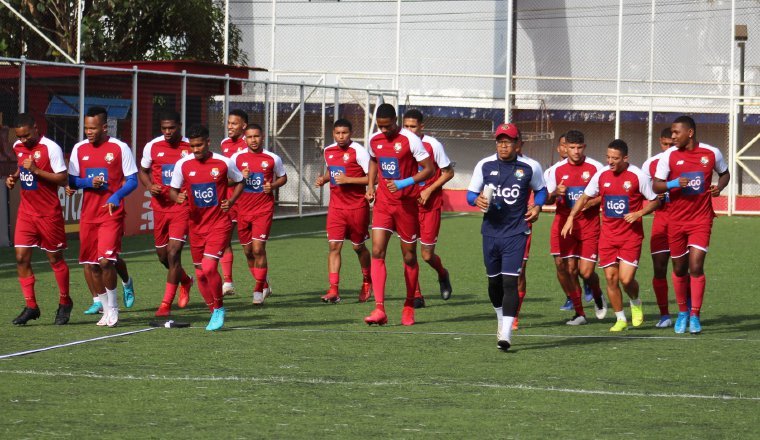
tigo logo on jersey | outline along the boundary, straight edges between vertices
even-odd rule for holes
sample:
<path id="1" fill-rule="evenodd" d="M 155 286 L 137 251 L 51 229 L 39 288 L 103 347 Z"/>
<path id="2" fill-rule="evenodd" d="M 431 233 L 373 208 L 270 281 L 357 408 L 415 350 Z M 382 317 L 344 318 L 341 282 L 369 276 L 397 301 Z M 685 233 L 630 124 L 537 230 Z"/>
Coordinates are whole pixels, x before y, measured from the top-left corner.
<path id="1" fill-rule="evenodd" d="M 519 184 L 513 184 L 511 188 L 503 188 L 499 185 L 495 192 L 496 196 L 502 197 L 504 201 L 507 205 L 511 205 L 516 203 L 521 193 Z"/>
<path id="2" fill-rule="evenodd" d="M 174 165 L 170 164 L 165 164 L 161 166 L 161 172 L 162 184 L 165 185 L 170 185 L 173 173 L 174 167 Z"/>
<path id="3" fill-rule="evenodd" d="M 700 164 L 703 166 L 707 166 L 709 162 L 708 158 L 706 156 L 702 156 L 700 160 Z"/>
<path id="4" fill-rule="evenodd" d="M 213 183 L 201 183 L 197 184 L 192 184 L 191 188 L 195 205 L 200 208 L 206 208 L 216 206 L 218 203 L 215 184 Z"/>
<path id="5" fill-rule="evenodd" d="M 217 178 L 220 174 L 219 168 L 213 167 L 210 173 L 210 174 L 213 178 Z"/>
<path id="6" fill-rule="evenodd" d="M 690 172 L 684 173 L 680 176 L 690 179 L 686 187 L 681 189 L 683 195 L 695 195 L 700 194 L 704 192 L 704 177 L 702 173 L 697 171 L 698 172 Z"/>
<path id="7" fill-rule="evenodd" d="M 334 179 L 336 175 L 347 173 L 345 167 L 337 166 L 330 166 L 329 169 L 330 177 L 330 181 L 331 185 L 337 185 L 339 184 Z"/>
<path id="8" fill-rule="evenodd" d="M 390 158 L 380 157 L 380 166 L 382 175 L 384 179 L 396 179 L 400 178 L 400 172 L 399 168 L 398 159 L 394 158 Z"/>
<path id="9" fill-rule="evenodd" d="M 632 187 L 632 185 L 631 181 L 625 181 L 623 184 L 623 189 L 627 191 Z"/>
<path id="10" fill-rule="evenodd" d="M 587 182 L 590 178 L 590 172 L 588 171 L 584 171 L 581 176 L 584 182 Z"/>
<path id="11" fill-rule="evenodd" d="M 263 192 L 264 175 L 261 173 L 254 172 L 249 174 L 249 177 L 245 179 L 244 192 L 253 193 L 259 193 Z"/>
<path id="12" fill-rule="evenodd" d="M 104 159 L 105 159 L 106 162 L 110 164 L 114 159 L 114 154 L 110 152 L 106 154 Z"/>
<path id="13" fill-rule="evenodd" d="M 573 187 L 568 187 L 566 191 L 565 199 L 565 203 L 566 203 L 568 207 L 572 208 L 575 204 L 580 198 L 583 193 L 584 187 L 580 186 L 575 186 Z"/>
<path id="14" fill-rule="evenodd" d="M 93 178 L 99 176 L 103 177 L 103 179 L 106 183 L 108 180 L 108 170 L 105 168 L 89 168 L 85 169 L 85 174 L 87 178 Z"/>
<path id="15" fill-rule="evenodd" d="M 517 169 L 514 174 L 515 176 L 518 180 L 523 178 L 524 176 L 524 171 L 521 169 Z"/>
<path id="16" fill-rule="evenodd" d="M 19 166 L 20 175 L 19 173 L 19 179 L 22 183 L 21 188 L 24 190 L 37 190 L 37 182 L 34 175 L 27 169 Z"/>
<path id="17" fill-rule="evenodd" d="M 605 216 L 609 218 L 623 218 L 629 211 L 629 200 L 627 196 L 604 196 L 604 202 Z"/>

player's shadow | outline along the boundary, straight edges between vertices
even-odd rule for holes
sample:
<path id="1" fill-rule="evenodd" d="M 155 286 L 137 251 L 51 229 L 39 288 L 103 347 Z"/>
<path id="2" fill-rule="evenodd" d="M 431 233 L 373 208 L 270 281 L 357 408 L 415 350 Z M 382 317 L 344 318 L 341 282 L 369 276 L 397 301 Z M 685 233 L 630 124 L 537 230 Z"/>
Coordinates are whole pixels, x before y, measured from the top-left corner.
<path id="1" fill-rule="evenodd" d="M 525 342 L 527 338 L 520 339 L 517 347 L 512 347 L 509 351 L 513 353 L 516 353 L 520 351 L 543 350 L 554 348 L 561 348 L 565 349 L 574 346 L 587 346 L 597 344 L 608 344 L 610 340 L 608 337 L 595 337 L 591 336 L 582 338 L 575 338 L 569 335 L 568 338 L 563 338 L 559 337 L 545 342 L 533 342 L 529 341 Z M 627 336 L 621 336 L 616 340 L 625 340 Z M 636 339 L 631 338 L 630 341 L 636 341 Z"/>
<path id="2" fill-rule="evenodd" d="M 753 315 L 745 314 L 747 315 L 721 315 L 710 317 L 704 317 L 700 319 L 704 332 L 723 334 L 728 333 L 734 334 L 742 332 L 756 332 L 760 331 L 760 315 L 755 314 Z"/>

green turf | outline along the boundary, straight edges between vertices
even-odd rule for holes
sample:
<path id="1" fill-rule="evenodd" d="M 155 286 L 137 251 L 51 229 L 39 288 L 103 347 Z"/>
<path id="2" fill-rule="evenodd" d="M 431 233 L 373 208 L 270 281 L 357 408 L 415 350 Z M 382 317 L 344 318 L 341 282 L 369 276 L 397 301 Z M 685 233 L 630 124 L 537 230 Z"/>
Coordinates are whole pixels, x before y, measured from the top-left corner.
<path id="1" fill-rule="evenodd" d="M 608 331 L 612 317 L 577 328 L 563 325 L 571 313 L 557 310 L 563 301 L 548 252 L 548 230 L 553 216 L 545 214 L 536 226 L 528 277 L 528 290 L 512 352 L 504 354 L 495 348 L 495 318 L 486 294 L 478 216 L 449 216 L 443 221 L 439 253 L 451 273 L 455 293 L 449 302 L 441 301 L 432 269 L 421 266 L 421 281 L 429 306 L 417 312 L 417 326 L 399 326 L 404 281 L 397 239 L 392 240 L 388 255 L 388 327 L 370 329 L 361 321 L 373 306 L 355 301 L 361 278 L 353 251 L 344 248 L 343 302 L 335 306 L 318 302 L 326 286 L 326 246 L 323 217 L 277 221 L 271 235 L 302 234 L 270 241 L 267 248 L 274 294 L 261 309 L 250 306 L 252 280 L 237 246 L 234 275 L 240 295 L 227 301 L 227 330 L 209 334 L 203 328 L 210 317 L 195 289 L 189 309 L 175 311 L 175 317 L 192 322 L 193 328 L 155 330 L 0 360 L 0 438 L 98 437 L 131 438 L 633 438 L 757 438 L 756 418 L 760 413 L 758 284 L 756 257 L 760 218 L 717 218 L 706 268 L 708 283 L 701 336 L 675 335 L 672 330 L 655 329 L 657 310 L 650 285 L 651 269 L 646 245 L 639 275 L 647 320 L 643 327 L 614 338 Z M 23 306 L 10 250 L 1 252 L 0 264 L 0 355 L 146 328 L 162 296 L 165 273 L 152 252 L 150 237 L 135 237 L 125 241 L 126 258 L 138 292 L 135 308 L 122 311 L 118 329 L 95 327 L 96 318 L 81 314 L 90 301 L 79 266 L 72 265 L 72 291 L 76 305 L 71 324 L 64 327 L 52 326 L 56 300 L 53 277 L 46 264 L 34 265 L 43 317 L 22 328 L 9 324 Z M 67 257 L 76 258 L 76 242 L 71 242 Z"/>

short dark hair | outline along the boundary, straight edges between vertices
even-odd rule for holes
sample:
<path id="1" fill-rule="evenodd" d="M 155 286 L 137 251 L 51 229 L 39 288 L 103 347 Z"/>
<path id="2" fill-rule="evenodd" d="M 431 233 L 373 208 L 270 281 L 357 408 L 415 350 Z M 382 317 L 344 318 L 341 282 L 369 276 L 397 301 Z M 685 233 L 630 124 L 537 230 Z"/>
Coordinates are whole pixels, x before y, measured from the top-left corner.
<path id="1" fill-rule="evenodd" d="M 566 131 L 565 136 L 566 142 L 572 144 L 585 144 L 585 138 L 583 133 L 577 130 L 571 130 L 567 132 Z"/>
<path id="2" fill-rule="evenodd" d="M 558 139 L 566 138 L 566 132 L 562 132 L 564 133 L 561 133 L 557 139 L 560 140 Z"/>
<path id="3" fill-rule="evenodd" d="M 395 108 L 391 104 L 383 103 L 377 107 L 376 112 L 376 118 L 385 118 L 396 119 L 397 116 Z"/>
<path id="4" fill-rule="evenodd" d="M 684 115 L 677 117 L 673 122 L 674 124 L 678 123 L 682 124 L 686 126 L 694 131 L 695 135 L 697 130 L 696 128 L 696 124 L 693 118 L 690 117 L 685 115 Z"/>
<path id="5" fill-rule="evenodd" d="M 660 138 L 671 138 L 672 134 L 672 131 L 670 127 L 667 127 L 663 129 L 660 134 Z"/>
<path id="6" fill-rule="evenodd" d="M 159 121 L 164 121 L 168 120 L 173 121 L 179 123 L 181 123 L 181 117 L 179 113 L 175 111 L 170 109 L 165 109 L 167 110 L 162 110 L 159 114 Z"/>
<path id="7" fill-rule="evenodd" d="M 620 151 L 623 155 L 623 156 L 627 156 L 628 154 L 628 146 L 626 142 L 621 139 L 614 139 L 608 146 L 608 148 Z"/>
<path id="8" fill-rule="evenodd" d="M 424 118 L 423 114 L 420 110 L 416 109 L 411 109 L 407 111 L 406 111 L 403 116 L 404 119 L 409 118 L 414 119 L 419 123 L 423 123 Z"/>
<path id="9" fill-rule="evenodd" d="M 29 127 L 34 127 L 36 124 L 36 122 L 32 116 L 28 113 L 21 113 L 17 115 L 12 128 Z"/>
<path id="10" fill-rule="evenodd" d="M 237 116 L 241 118 L 247 125 L 248 122 L 248 114 L 244 111 L 240 109 L 234 109 L 229 112 L 229 116 Z"/>
<path id="11" fill-rule="evenodd" d="M 259 124 L 255 123 L 252 123 L 248 124 L 245 130 L 246 132 L 249 130 L 254 129 L 259 130 L 262 134 L 264 131 L 263 129 Z"/>
<path id="12" fill-rule="evenodd" d="M 188 139 L 200 138 L 209 139 L 209 129 L 205 126 L 199 124 L 195 124 L 189 128 L 186 135 Z"/>
<path id="13" fill-rule="evenodd" d="M 335 121 L 333 126 L 334 128 L 341 127 L 346 127 L 351 131 L 353 130 L 352 125 L 352 124 L 349 120 L 342 118 Z"/>
<path id="14" fill-rule="evenodd" d="M 106 122 L 108 118 L 108 112 L 104 107 L 100 106 L 93 106 L 88 109 L 85 115 L 87 117 L 96 117 L 100 116 L 102 122 Z"/>

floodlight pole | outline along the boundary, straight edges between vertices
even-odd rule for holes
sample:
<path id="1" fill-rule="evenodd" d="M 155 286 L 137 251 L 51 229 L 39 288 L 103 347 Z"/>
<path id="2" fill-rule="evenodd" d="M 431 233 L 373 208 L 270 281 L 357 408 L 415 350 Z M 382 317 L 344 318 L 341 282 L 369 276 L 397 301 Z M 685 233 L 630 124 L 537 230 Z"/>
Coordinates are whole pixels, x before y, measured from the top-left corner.
<path id="1" fill-rule="evenodd" d="M 616 91 L 615 127 L 615 137 L 616 139 L 620 138 L 620 105 L 621 79 L 622 57 L 623 17 L 623 0 L 620 0 L 619 5 L 619 14 L 618 16 L 619 20 L 618 29 L 618 46 L 617 68 Z"/>
<path id="2" fill-rule="evenodd" d="M 737 148 L 743 148 L 743 125 L 744 111 L 745 89 L 745 48 L 748 37 L 747 25 L 735 25 L 734 39 L 737 43 L 739 50 L 739 98 L 740 102 L 738 109 L 736 124 L 736 142 Z M 736 171 L 737 190 L 737 194 L 742 195 L 743 173 L 743 169 L 738 166 Z"/>
<path id="3" fill-rule="evenodd" d="M 514 68 L 513 57 L 514 34 L 513 29 L 515 25 L 514 22 L 514 0 L 507 0 L 507 26 L 506 33 L 507 39 L 506 41 L 505 66 L 505 107 L 504 123 L 510 123 L 512 119 L 512 93 L 513 89 L 512 84 L 512 77 Z"/>
<path id="4" fill-rule="evenodd" d="M 81 55 L 82 33 L 83 9 L 83 1 L 85 0 L 77 1 L 77 41 L 76 62 L 77 64 L 81 63 Z"/>
<path id="5" fill-rule="evenodd" d="M 224 42 L 223 59 L 223 63 L 227 66 L 229 59 L 229 16 L 229 0 L 225 0 L 225 8 L 224 31 Z"/>

